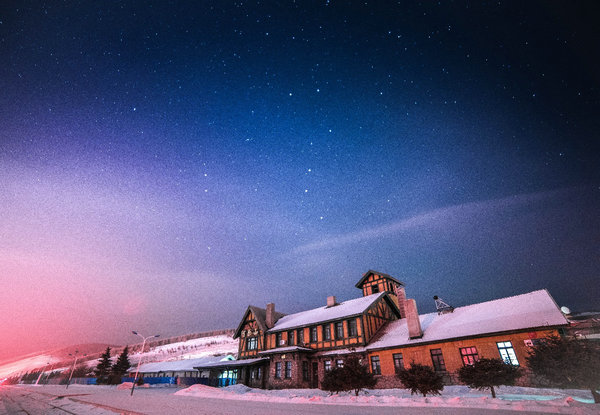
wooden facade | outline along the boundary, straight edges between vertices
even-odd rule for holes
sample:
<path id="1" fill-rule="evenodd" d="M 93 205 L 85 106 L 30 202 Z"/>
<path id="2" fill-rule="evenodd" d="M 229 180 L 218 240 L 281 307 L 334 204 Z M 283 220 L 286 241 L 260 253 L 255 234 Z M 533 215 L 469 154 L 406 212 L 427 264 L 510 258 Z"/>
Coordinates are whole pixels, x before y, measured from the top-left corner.
<path id="1" fill-rule="evenodd" d="M 558 329 L 543 329 L 509 332 L 488 336 L 455 339 L 447 341 L 403 347 L 369 350 L 368 355 L 368 361 L 371 362 L 373 357 L 378 357 L 380 364 L 380 373 L 378 377 L 378 388 L 403 387 L 396 375 L 398 369 L 395 363 L 400 360 L 407 370 L 412 362 L 436 368 L 433 361 L 432 351 L 436 352 L 436 359 L 443 359 L 444 370 L 438 370 L 447 383 L 458 383 L 457 371 L 472 359 L 477 360 L 481 358 L 504 358 L 500 353 L 499 344 L 513 349 L 516 359 L 513 363 L 523 368 L 527 375 L 526 360 L 533 340 L 551 336 L 559 336 Z M 525 376 L 520 379 L 521 384 L 527 385 L 529 377 Z M 467 355 L 463 356 L 462 351 L 468 351 Z"/>
<path id="2" fill-rule="evenodd" d="M 240 338 L 238 352 L 238 359 L 254 358 L 258 356 L 258 351 L 264 350 L 264 339 L 265 335 L 258 323 L 256 316 L 249 307 L 248 307 L 239 336 Z"/>

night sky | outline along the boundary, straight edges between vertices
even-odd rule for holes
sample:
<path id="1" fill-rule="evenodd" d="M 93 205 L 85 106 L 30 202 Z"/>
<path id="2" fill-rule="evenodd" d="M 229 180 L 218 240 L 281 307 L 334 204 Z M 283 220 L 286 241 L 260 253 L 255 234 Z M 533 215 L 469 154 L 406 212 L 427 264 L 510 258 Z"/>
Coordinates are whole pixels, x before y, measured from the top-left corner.
<path id="1" fill-rule="evenodd" d="M 559 304 L 580 311 L 600 308 L 600 7 L 596 1 L 459 2 L 283 1 L 279 2 L 1 1 L 0 8 L 0 358 L 70 344 L 91 342 L 136 343 L 131 331 L 166 336 L 237 326 L 247 306 L 275 302 L 277 311 L 290 313 L 324 305 L 328 294 L 344 301 L 361 295 L 354 285 L 369 268 L 387 273 L 406 283 L 407 296 L 416 299 L 420 312 L 434 311 L 433 294 L 456 306 L 547 288 Z"/>

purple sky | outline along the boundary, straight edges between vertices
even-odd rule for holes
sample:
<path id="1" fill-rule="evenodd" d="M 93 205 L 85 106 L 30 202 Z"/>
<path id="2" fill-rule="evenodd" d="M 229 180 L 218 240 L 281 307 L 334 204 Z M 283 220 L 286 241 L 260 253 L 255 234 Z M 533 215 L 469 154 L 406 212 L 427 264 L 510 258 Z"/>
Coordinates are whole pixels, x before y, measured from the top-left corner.
<path id="1" fill-rule="evenodd" d="M 0 6 L 0 311 L 0 358 L 74 343 L 101 342 L 124 344 L 138 342 L 131 330 L 166 336 L 236 326 L 248 304 L 262 307 L 271 300 L 282 313 L 322 306 L 329 294 L 344 300 L 361 295 L 353 285 L 371 268 L 401 279 L 423 313 L 434 310 L 433 294 L 456 306 L 547 288 L 559 304 L 578 310 L 598 308 L 600 267 L 599 74 L 597 6 L 593 1 L 571 4 L 536 2 L 519 5 L 453 3 L 448 5 L 347 2 L 292 3 L 74 2 L 47 5 L 9 0 Z"/>

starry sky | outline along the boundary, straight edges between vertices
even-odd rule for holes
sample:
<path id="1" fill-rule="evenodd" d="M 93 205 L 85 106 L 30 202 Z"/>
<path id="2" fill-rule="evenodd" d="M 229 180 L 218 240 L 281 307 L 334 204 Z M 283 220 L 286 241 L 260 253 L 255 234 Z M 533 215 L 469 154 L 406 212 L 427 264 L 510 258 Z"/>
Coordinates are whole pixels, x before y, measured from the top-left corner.
<path id="1" fill-rule="evenodd" d="M 0 359 L 63 345 L 91 342 L 123 344 L 138 342 L 131 330 L 166 336 L 237 326 L 248 304 L 261 306 L 274 301 L 279 312 L 290 313 L 324 305 L 328 294 L 344 301 L 361 295 L 354 285 L 369 268 L 390 274 L 405 283 L 408 296 L 416 299 L 420 312 L 434 311 L 433 294 L 456 306 L 547 288 L 559 304 L 575 310 L 598 309 L 600 266 L 600 9 L 596 1 L 452 2 L 333 1 L 8 1 L 0 3 Z"/>

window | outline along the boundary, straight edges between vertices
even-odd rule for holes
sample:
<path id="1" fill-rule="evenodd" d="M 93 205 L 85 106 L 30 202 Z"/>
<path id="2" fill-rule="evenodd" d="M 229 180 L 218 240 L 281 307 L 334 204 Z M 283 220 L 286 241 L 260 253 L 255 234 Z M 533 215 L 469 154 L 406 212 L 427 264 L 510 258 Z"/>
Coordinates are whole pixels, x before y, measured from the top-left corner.
<path id="1" fill-rule="evenodd" d="M 250 374 L 251 379 L 256 379 L 256 369 L 251 369 Z"/>
<path id="2" fill-rule="evenodd" d="M 352 337 L 356 337 L 357 335 L 357 326 L 356 319 L 350 319 L 352 320 L 348 320 L 348 328 L 349 336 Z"/>
<path id="3" fill-rule="evenodd" d="M 262 367 L 259 367 L 257 370 L 257 379 L 260 379 L 258 380 L 262 379 Z"/>
<path id="4" fill-rule="evenodd" d="M 497 345 L 501 357 L 505 362 L 505 363 L 517 366 L 519 365 L 519 363 L 514 350 L 510 341 L 506 341 L 504 342 L 498 342 Z"/>
<path id="5" fill-rule="evenodd" d="M 477 361 L 479 361 L 479 358 L 478 353 L 476 347 L 471 347 L 459 348 L 460 352 L 463 363 L 465 366 L 474 364 Z"/>
<path id="6" fill-rule="evenodd" d="M 302 328 L 297 330 L 297 334 L 298 344 L 304 344 L 304 328 L 303 330 Z"/>
<path id="7" fill-rule="evenodd" d="M 295 332 L 293 331 L 288 331 L 287 335 L 288 337 L 288 345 L 291 346 L 295 345 L 295 337 L 294 339 Z"/>
<path id="8" fill-rule="evenodd" d="M 286 361 L 285 364 L 285 378 L 287 378 L 288 379 L 292 377 L 292 362 L 290 361 Z"/>
<path id="9" fill-rule="evenodd" d="M 311 327 L 310 332 L 310 338 L 311 342 L 317 342 L 318 340 L 317 327 Z"/>
<path id="10" fill-rule="evenodd" d="M 249 337 L 251 338 L 247 338 L 246 349 L 248 351 L 257 349 L 257 338 L 255 337 Z"/>
<path id="11" fill-rule="evenodd" d="M 282 345 L 282 332 L 278 332 L 277 334 L 276 332 L 276 345 L 274 346 L 278 347 Z"/>
<path id="12" fill-rule="evenodd" d="M 393 354 L 393 359 L 395 372 L 397 375 L 400 371 L 404 370 L 404 366 L 403 357 L 402 353 L 396 353 L 398 354 Z"/>
<path id="13" fill-rule="evenodd" d="M 336 339 L 343 339 L 344 335 L 343 324 L 342 322 L 339 322 L 335 323 L 335 331 Z"/>
<path id="14" fill-rule="evenodd" d="M 307 361 L 303 361 L 302 364 L 302 377 L 303 381 L 309 381 L 309 362 Z"/>
<path id="15" fill-rule="evenodd" d="M 331 326 L 330 324 L 326 324 L 324 325 L 323 326 L 323 339 L 326 340 L 331 340 Z"/>
<path id="16" fill-rule="evenodd" d="M 281 362 L 276 362 L 275 371 L 275 378 L 281 378 Z"/>
<path id="17" fill-rule="evenodd" d="M 337 359 L 336 362 L 336 367 L 339 368 L 343 368 L 344 364 L 344 363 L 343 359 Z"/>
<path id="18" fill-rule="evenodd" d="M 436 371 L 446 371 L 445 363 L 444 360 L 441 349 L 431 349 L 430 351 L 433 364 L 435 372 Z"/>
<path id="19" fill-rule="evenodd" d="M 371 356 L 371 365 L 372 373 L 375 375 L 379 375 L 381 374 L 380 361 L 379 356 Z"/>
<path id="20" fill-rule="evenodd" d="M 330 360 L 326 360 L 325 362 L 324 360 L 324 370 L 326 371 L 330 371 L 332 367 L 331 365 L 331 361 Z"/>
<path id="21" fill-rule="evenodd" d="M 379 291 L 379 286 L 377 285 L 372 285 L 371 288 L 372 294 L 378 293 Z"/>

